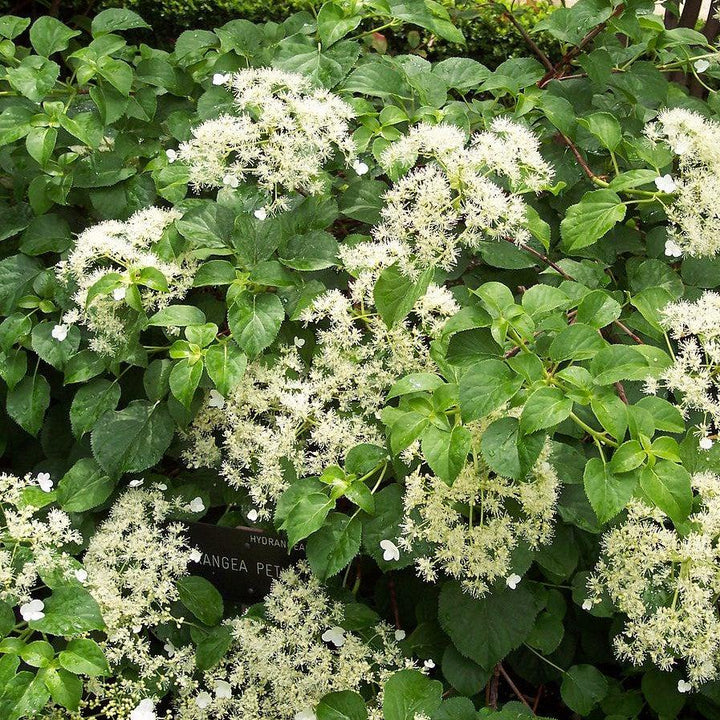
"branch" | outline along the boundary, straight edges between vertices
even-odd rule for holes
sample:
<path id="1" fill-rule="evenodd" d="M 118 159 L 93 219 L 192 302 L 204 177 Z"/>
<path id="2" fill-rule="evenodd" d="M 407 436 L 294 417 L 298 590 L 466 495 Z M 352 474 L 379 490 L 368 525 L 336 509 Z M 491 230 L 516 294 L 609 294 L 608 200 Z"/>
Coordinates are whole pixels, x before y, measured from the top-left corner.
<path id="1" fill-rule="evenodd" d="M 554 67 L 552 63 L 539 46 L 534 41 L 527 31 L 509 10 L 502 13 L 502 17 L 510 21 L 512 25 L 516 28 L 526 43 L 549 72 L 554 72 Z"/>
<path id="2" fill-rule="evenodd" d="M 504 678 L 520 701 L 534 714 L 533 708 L 529 704 L 522 693 L 519 690 L 503 666 L 502 663 L 498 663 L 497 667 Z"/>

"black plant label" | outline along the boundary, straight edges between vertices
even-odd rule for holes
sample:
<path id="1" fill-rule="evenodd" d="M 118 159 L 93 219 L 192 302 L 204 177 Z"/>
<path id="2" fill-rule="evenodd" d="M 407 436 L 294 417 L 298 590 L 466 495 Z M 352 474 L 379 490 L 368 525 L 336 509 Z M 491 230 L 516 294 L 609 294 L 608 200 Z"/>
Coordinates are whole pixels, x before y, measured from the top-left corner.
<path id="1" fill-rule="evenodd" d="M 273 580 L 277 579 L 283 570 L 294 565 L 305 556 L 304 545 L 300 543 L 288 553 L 287 537 L 256 528 L 218 526 L 205 523 L 185 522 L 189 546 L 199 549 L 201 556 L 200 560 L 189 565 L 188 569 L 191 574 L 201 576 L 212 582 L 224 598 L 244 604 L 260 602 L 269 591 Z"/>

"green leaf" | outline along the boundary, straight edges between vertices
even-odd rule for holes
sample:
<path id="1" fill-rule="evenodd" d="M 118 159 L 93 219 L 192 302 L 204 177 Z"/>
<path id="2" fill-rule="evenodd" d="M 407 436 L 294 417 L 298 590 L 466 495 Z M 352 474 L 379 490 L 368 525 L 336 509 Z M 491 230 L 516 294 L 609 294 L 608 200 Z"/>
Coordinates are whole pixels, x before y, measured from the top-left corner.
<path id="1" fill-rule="evenodd" d="M 232 390 L 242 380 L 247 364 L 247 357 L 233 341 L 212 345 L 207 349 L 205 357 L 205 366 L 208 374 L 215 384 L 217 390 L 226 398 Z"/>
<path id="2" fill-rule="evenodd" d="M 387 5 L 390 10 L 391 17 L 397 18 L 405 22 L 414 24 L 427 29 L 444 39 L 452 43 L 465 44 L 465 39 L 462 32 L 451 23 L 449 13 L 441 4 L 427 0 L 387 0 Z"/>
<path id="3" fill-rule="evenodd" d="M 37 127 L 31 129 L 26 136 L 25 141 L 27 152 L 42 168 L 46 165 L 52 156 L 53 151 L 55 147 L 57 136 L 57 129 L 52 127 Z"/>
<path id="4" fill-rule="evenodd" d="M 532 630 L 538 610 L 533 594 L 523 582 L 513 590 L 504 587 L 478 600 L 465 593 L 458 582 L 449 582 L 443 586 L 440 595 L 438 617 L 443 630 L 448 634 L 458 651 L 487 670 L 491 669 L 511 651 L 520 646 Z"/>
<path id="5" fill-rule="evenodd" d="M 560 689 L 563 700 L 570 709 L 582 716 L 587 716 L 592 710 L 606 695 L 608 691 L 608 684 L 606 678 L 598 669 L 591 665 L 577 665 L 572 667 L 564 674 Z"/>
<path id="6" fill-rule="evenodd" d="M 607 344 L 595 328 L 579 323 L 574 323 L 559 333 L 552 342 L 549 349 L 549 355 L 552 360 L 557 362 L 565 360 L 585 360 L 595 357 Z"/>
<path id="7" fill-rule="evenodd" d="M 61 666 L 72 673 L 86 675 L 90 677 L 110 675 L 110 668 L 103 652 L 99 645 L 94 640 L 87 638 L 77 638 L 70 641 L 65 650 L 60 652 L 58 659 Z"/>
<path id="8" fill-rule="evenodd" d="M 10 679 L 8 683 L 4 686 L 2 696 L 0 696 L 0 716 L 5 720 L 20 720 L 20 718 L 31 717 L 38 713 L 48 700 L 50 695 L 44 684 L 43 677 L 26 671 L 22 671 Z"/>
<path id="9" fill-rule="evenodd" d="M 82 512 L 98 506 L 105 502 L 115 488 L 115 483 L 92 458 L 80 458 L 62 478 L 58 484 L 57 491 L 57 501 L 62 508 L 69 512 Z"/>
<path id="10" fill-rule="evenodd" d="M 192 637 L 196 644 L 196 654 L 195 659 L 198 669 L 202 671 L 208 670 L 217 665 L 227 652 L 233 643 L 233 639 L 232 630 L 225 624 L 212 627 L 208 629 L 204 628 L 191 628 Z"/>
<path id="11" fill-rule="evenodd" d="M 55 703 L 75 713 L 79 708 L 83 687 L 82 681 L 75 675 L 63 669 L 48 668 L 43 671 L 42 676 L 46 687 Z"/>
<path id="12" fill-rule="evenodd" d="M 599 458 L 591 458 L 586 465 L 583 478 L 586 495 L 599 521 L 604 524 L 615 516 L 625 507 L 632 496 L 637 482 L 637 474 L 614 475 L 607 465 Z"/>
<path id="13" fill-rule="evenodd" d="M 101 467 L 112 476 L 116 477 L 124 473 L 140 472 L 158 463 L 169 446 L 174 434 L 174 423 L 165 404 L 138 400 L 132 402 L 122 411 L 110 411 L 101 417 L 91 434 L 91 442 L 93 453 Z"/>
<path id="14" fill-rule="evenodd" d="M 425 431 L 422 436 L 421 446 L 422 452 L 428 464 L 435 474 L 448 484 L 453 483 L 465 465 L 470 448 L 472 439 L 470 431 L 461 425 L 457 425 L 449 431 L 440 429 L 431 424 Z"/>
<path id="15" fill-rule="evenodd" d="M 196 362 L 191 364 L 188 359 L 182 359 L 175 363 L 169 375 L 169 387 L 174 397 L 184 405 L 186 409 L 189 409 L 196 390 L 202 377 L 204 367 L 202 362 Z"/>
<path id="16" fill-rule="evenodd" d="M 47 15 L 37 19 L 32 26 L 29 33 L 31 43 L 38 54 L 45 57 L 48 57 L 56 52 L 64 50 L 68 47 L 70 39 L 81 34 L 79 30 L 72 30 L 54 17 Z"/>
<path id="17" fill-rule="evenodd" d="M 569 398 L 558 388 L 546 387 L 541 387 L 530 396 L 524 405 L 520 419 L 520 431 L 524 434 L 530 434 L 539 430 L 551 427 L 558 424 L 567 418 L 572 411 L 573 401 Z"/>
<path id="18" fill-rule="evenodd" d="M 193 325 L 203 325 L 206 321 L 205 314 L 197 307 L 185 305 L 171 305 L 158 312 L 149 319 L 148 325 L 152 326 L 171 327 L 185 327 Z"/>
<path id="19" fill-rule="evenodd" d="M 402 274 L 397 263 L 385 269 L 378 278 L 373 291 L 374 300 L 379 314 L 389 329 L 403 320 L 413 308 L 417 300 L 425 293 L 434 273 L 432 268 L 423 272 L 418 280 L 414 281 L 410 278 Z"/>
<path id="20" fill-rule="evenodd" d="M 616 449 L 609 465 L 609 469 L 614 473 L 622 473 L 632 471 L 641 465 L 646 458 L 646 454 L 640 443 L 636 440 L 631 440 L 624 443 Z"/>
<path id="21" fill-rule="evenodd" d="M 622 140 L 622 133 L 620 125 L 615 116 L 606 112 L 596 112 L 579 119 L 579 123 L 588 129 L 590 133 L 596 136 L 607 149 L 614 151 Z"/>
<path id="22" fill-rule="evenodd" d="M 55 85 L 59 75 L 59 66 L 54 62 L 35 55 L 31 55 L 24 58 L 18 66 L 6 70 L 7 79 L 13 88 L 32 101 L 38 103 L 42 101 Z"/>
<path id="23" fill-rule="evenodd" d="M 387 396 L 388 400 L 393 398 L 412 393 L 426 391 L 431 392 L 444 384 L 442 379 L 438 375 L 431 373 L 424 373 L 420 372 L 404 376 L 393 385 Z"/>
<path id="24" fill-rule="evenodd" d="M 383 720 L 415 720 L 417 714 L 422 714 L 429 717 L 438 709 L 442 701 L 443 684 L 436 680 L 432 680 L 416 670 L 406 669 L 395 673 L 385 683 L 383 698 Z"/>
<path id="25" fill-rule="evenodd" d="M 601 238 L 613 227 L 625 217 L 626 208 L 617 194 L 610 190 L 604 189 L 586 193 L 580 202 L 570 207 L 560 225 L 563 246 L 566 251 L 571 252 L 591 245 Z"/>
<path id="26" fill-rule="evenodd" d="M 306 544 L 306 551 L 307 557 L 314 574 L 324 581 L 341 571 L 360 552 L 362 525 L 358 518 L 353 518 L 341 513 L 330 513 L 324 525 L 310 536 Z"/>
<path id="27" fill-rule="evenodd" d="M 70 408 L 70 420 L 73 433 L 76 438 L 80 438 L 83 434 L 91 430 L 103 414 L 116 408 L 121 397 L 121 388 L 119 383 L 99 378 L 78 388 Z"/>
<path id="28" fill-rule="evenodd" d="M 252 294 L 244 291 L 228 309 L 228 324 L 236 342 L 249 357 L 254 358 L 274 341 L 278 334 L 285 314 L 281 301 L 275 293 Z"/>
<path id="29" fill-rule="evenodd" d="M 488 359 L 475 364 L 461 377 L 459 385 L 460 399 L 460 407 L 463 419 L 467 422 L 483 418 L 491 412 L 510 400 L 518 391 L 523 383 L 522 377 L 513 372 L 504 361 L 494 359 Z"/>
<path id="30" fill-rule="evenodd" d="M 202 622 L 209 626 L 217 625 L 223 617 L 224 607 L 222 597 L 215 587 L 205 578 L 190 575 L 179 579 L 177 585 L 180 602 Z"/>
<path id="31" fill-rule="evenodd" d="M 30 24 L 31 20 L 30 18 L 14 16 L 15 15 L 5 15 L 0 17 L 0 36 L 11 40 L 23 33 Z"/>
<path id="32" fill-rule="evenodd" d="M 93 37 L 97 37 L 122 30 L 141 28 L 151 28 L 136 12 L 122 8 L 109 8 L 98 13 L 93 19 L 91 29 Z"/>
<path id="33" fill-rule="evenodd" d="M 605 327 L 621 316 L 621 305 L 606 292 L 599 290 L 595 290 L 585 295 L 578 306 L 576 321 L 597 329 Z"/>
<path id="34" fill-rule="evenodd" d="M 321 699 L 315 709 L 315 714 L 318 720 L 367 720 L 368 715 L 366 705 L 363 697 L 351 690 L 342 690 L 344 691 L 333 692 L 326 695 Z"/>
<path id="35" fill-rule="evenodd" d="M 41 322 L 34 326 L 31 336 L 32 347 L 41 359 L 57 369 L 62 369 L 68 361 L 78 350 L 81 337 L 80 330 L 74 325 L 69 327 L 66 338 L 61 341 L 54 339 L 52 335 L 55 324 L 51 322 Z"/>
<path id="36" fill-rule="evenodd" d="M 23 378 L 15 387 L 8 391 L 7 398 L 7 411 L 11 418 L 17 422 L 22 428 L 35 437 L 42 427 L 46 411 L 50 403 L 50 387 L 46 379 L 41 374 L 34 374 Z"/>
<path id="37" fill-rule="evenodd" d="M 30 285 L 43 268 L 37 259 L 28 257 L 22 254 L 18 254 L 0 261 L 0 313 L 7 316 L 14 310 L 17 302 L 23 295 L 27 294 Z"/>
<path id="38" fill-rule="evenodd" d="M 79 585 L 63 586 L 56 588 L 48 598 L 44 600 L 45 605 L 43 618 L 29 622 L 29 626 L 34 630 L 48 634 L 69 637 L 86 633 L 95 630 L 103 630 L 105 626 L 98 604 L 91 594 Z"/>
<path id="39" fill-rule="evenodd" d="M 382 181 L 368 178 L 355 181 L 350 184 L 339 200 L 339 210 L 347 217 L 372 225 L 379 223 L 383 204 L 383 198 L 388 189 L 387 185 Z"/>
<path id="40" fill-rule="evenodd" d="M 483 434 L 480 447 L 483 457 L 492 470 L 503 476 L 518 480 L 524 479 L 537 459 L 544 445 L 545 437 L 543 433 L 522 436 L 519 429 L 519 421 L 513 417 L 505 417 L 493 422 Z"/>
<path id="41" fill-rule="evenodd" d="M 691 512 L 693 497 L 690 474 L 683 466 L 664 460 L 657 462 L 654 466 L 644 468 L 640 478 L 640 487 L 649 500 L 659 508 L 676 524 L 680 524 L 686 520 Z"/>
<path id="42" fill-rule="evenodd" d="M 301 540 L 307 537 L 322 527 L 325 519 L 335 503 L 324 494 L 319 492 L 314 492 L 300 497 L 290 510 L 280 528 L 288 533 L 288 546 L 293 547 Z"/>

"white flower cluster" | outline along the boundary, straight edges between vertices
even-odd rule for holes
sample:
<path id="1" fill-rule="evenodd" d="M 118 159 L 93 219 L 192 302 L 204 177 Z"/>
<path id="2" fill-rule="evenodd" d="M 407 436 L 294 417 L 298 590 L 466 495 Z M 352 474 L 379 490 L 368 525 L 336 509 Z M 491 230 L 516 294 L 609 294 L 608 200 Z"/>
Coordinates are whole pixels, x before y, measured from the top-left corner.
<path id="1" fill-rule="evenodd" d="M 720 591 L 720 477 L 708 471 L 693 475 L 692 484 L 701 502 L 697 511 L 688 518 L 687 532 L 680 533 L 671 527 L 660 510 L 636 501 L 629 506 L 627 521 L 607 532 L 602 541 L 602 556 L 589 583 L 593 603 L 608 595 L 620 612 L 627 616 L 623 632 L 615 638 L 616 651 L 620 657 L 638 665 L 648 661 L 667 671 L 684 661 L 690 683 L 695 686 L 720 675 L 720 615 L 716 602 Z"/>
<path id="2" fill-rule="evenodd" d="M 677 157 L 679 177 L 661 188 L 668 192 L 675 192 L 675 197 L 666 210 L 670 223 L 666 254 L 673 256 L 711 256 L 720 252 L 720 208 L 716 199 L 720 194 L 720 124 L 697 113 L 683 108 L 673 108 L 660 113 L 656 121 L 646 128 L 646 134 L 652 141 L 664 141 Z"/>
<path id="3" fill-rule="evenodd" d="M 349 162 L 356 152 L 349 130 L 349 121 L 353 116 L 353 109 L 337 96 L 326 90 L 313 87 L 309 79 L 302 75 L 269 68 L 250 68 L 225 76 L 218 76 L 218 82 L 233 90 L 236 114 L 228 114 L 206 121 L 193 130 L 193 139 L 180 145 L 177 158 L 188 166 L 191 183 L 197 188 L 236 187 L 251 177 L 272 197 L 264 209 L 268 212 L 286 208 L 289 200 L 288 194 L 296 191 L 312 194 L 321 193 L 327 185 L 323 181 L 323 166 L 339 150 Z"/>
<path id="4" fill-rule="evenodd" d="M 521 578 L 511 572 L 512 553 L 519 543 L 525 543 L 534 550 L 552 539 L 556 503 L 559 491 L 559 480 L 548 459 L 550 445 L 546 445 L 527 477 L 518 482 L 498 475 L 485 466 L 480 458 L 466 465 L 451 486 L 439 478 L 416 471 L 407 478 L 404 501 L 405 515 L 400 543 L 408 552 L 425 544 L 430 544 L 431 552 L 417 560 L 418 574 L 429 582 L 437 582 L 439 570 L 458 580 L 466 591 L 476 597 L 486 595 L 498 578 L 508 578 L 508 586 L 514 589 Z"/>
<path id="5" fill-rule="evenodd" d="M 406 136 L 389 146 L 381 158 L 381 164 L 388 170 L 406 171 L 386 194 L 386 205 L 382 211 L 383 221 L 373 230 L 373 241 L 342 248 L 339 256 L 351 273 L 370 272 L 376 276 L 385 267 L 397 262 L 405 275 L 413 277 L 426 268 L 438 266 L 448 271 L 454 266 L 463 247 L 475 249 L 482 240 L 507 239 L 522 242 L 529 238 L 525 203 L 519 193 L 544 190 L 552 179 L 553 171 L 540 155 L 538 138 L 523 126 L 505 118 L 495 118 L 487 131 L 474 135 L 468 143 L 461 129 L 447 124 L 431 125 L 422 123 L 412 128 Z M 498 182 L 511 187 L 508 192 Z"/>
<path id="6" fill-rule="evenodd" d="M 393 629 L 383 624 L 376 625 L 374 637 L 369 641 L 343 628 L 343 606 L 329 599 L 320 583 L 302 564 L 298 569 L 285 570 L 264 601 L 264 617 L 246 615 L 228 621 L 234 638 L 230 650 L 217 666 L 205 673 L 199 690 L 184 695 L 178 702 L 177 720 L 227 720 L 238 718 L 245 720 L 293 720 L 301 718 L 315 719 L 314 708 L 326 693 L 344 690 L 377 689 L 393 671 L 409 665 L 393 639 Z"/>
<path id="7" fill-rule="evenodd" d="M 66 513 L 56 507 L 44 511 L 32 503 L 32 496 L 26 491 L 48 492 L 50 488 L 46 483 L 46 474 L 42 473 L 36 477 L 28 475 L 21 479 L 15 476 L 3 473 L 0 477 L 0 594 L 0 600 L 24 604 L 21 613 L 25 620 L 42 618 L 42 601 L 31 599 L 31 594 L 41 577 L 51 574 L 63 575 L 70 580 L 78 580 L 74 573 L 81 567 L 63 548 L 69 544 L 83 542 L 80 533 L 72 528 L 70 519 Z"/>
<path id="8" fill-rule="evenodd" d="M 180 622 L 171 614 L 171 604 L 178 600 L 177 580 L 185 574 L 194 551 L 186 544 L 182 524 L 166 522 L 172 506 L 157 489 L 130 489 L 116 501 L 106 520 L 93 535 L 84 558 L 84 564 L 88 573 L 87 589 L 98 602 L 106 625 L 106 639 L 101 643 L 109 663 L 115 668 L 133 666 L 139 675 L 139 680 L 129 685 L 119 697 L 143 697 L 144 681 L 179 685 L 188 684 L 194 668 L 194 653 L 190 647 L 176 649 L 171 658 L 153 649 L 150 633 L 162 624 Z M 98 678 L 90 688 L 97 698 L 102 698 L 108 693 L 112 696 L 115 690 Z"/>
<path id="9" fill-rule="evenodd" d="M 341 464 L 348 450 L 360 443 L 384 444 L 384 434 L 377 417 L 384 404 L 387 391 L 398 378 L 408 373 L 433 370 L 434 366 L 429 356 L 429 342 L 447 316 L 458 310 L 448 291 L 437 288 L 418 304 L 419 323 L 400 323 L 390 330 L 368 305 L 357 311 L 350 300 L 337 290 L 329 291 L 318 297 L 301 318 L 306 322 L 317 323 L 315 352 L 309 365 L 302 357 L 297 343 L 283 349 L 275 360 L 259 360 L 249 365 L 242 380 L 221 408 L 208 406 L 198 414 L 189 431 L 190 448 L 184 455 L 190 466 L 218 464 L 222 455 L 222 472 L 232 486 L 246 488 L 262 519 L 269 518 L 274 503 L 288 485 L 286 459 L 299 477 L 321 473 L 326 466 Z M 222 454 L 215 441 L 218 430 L 222 436 Z"/>
<path id="10" fill-rule="evenodd" d="M 126 221 L 105 221 L 87 229 L 79 235 L 67 259 L 56 265 L 58 277 L 73 289 L 74 308 L 63 316 L 63 325 L 56 326 L 53 336 L 60 341 L 66 336 L 68 326 L 77 323 L 85 324 L 92 333 L 90 348 L 102 354 L 113 354 L 126 342 L 128 326 L 135 314 L 128 306 L 126 296 L 135 278 L 142 278 L 142 271 L 149 269 L 161 273 L 167 283 L 168 290 L 158 290 L 145 286 L 139 289 L 141 303 L 145 311 L 157 310 L 184 296 L 192 284 L 195 265 L 187 256 L 176 257 L 169 244 L 160 245 L 163 234 L 170 224 L 182 216 L 178 211 L 151 207 L 137 212 Z M 92 287 L 112 273 L 118 275 L 111 287 L 88 300 L 88 294 Z"/>
<path id="11" fill-rule="evenodd" d="M 705 413 L 706 425 L 712 423 L 716 428 L 720 428 L 720 402 L 718 398 L 720 387 L 716 374 L 720 366 L 720 293 L 706 291 L 696 302 L 681 301 L 667 305 L 661 312 L 661 323 L 678 342 L 678 350 L 671 366 L 660 375 L 659 382 L 673 392 L 682 411 L 696 410 Z M 649 380 L 647 390 L 655 391 L 656 383 Z"/>

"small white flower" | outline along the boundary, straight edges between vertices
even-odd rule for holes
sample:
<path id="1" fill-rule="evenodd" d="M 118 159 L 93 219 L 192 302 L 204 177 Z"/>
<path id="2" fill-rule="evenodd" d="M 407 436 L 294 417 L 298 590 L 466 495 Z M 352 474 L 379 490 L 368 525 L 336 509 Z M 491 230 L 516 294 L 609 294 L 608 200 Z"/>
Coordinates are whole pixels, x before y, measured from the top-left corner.
<path id="1" fill-rule="evenodd" d="M 212 84 L 217 86 L 222 85 L 227 83 L 231 76 L 230 74 L 215 73 L 212 78 Z"/>
<path id="2" fill-rule="evenodd" d="M 267 217 L 267 213 L 266 209 L 263 207 L 254 211 L 254 216 L 259 220 L 264 221 Z"/>
<path id="3" fill-rule="evenodd" d="M 695 70 L 699 73 L 703 73 L 710 67 L 710 63 L 705 59 L 700 59 L 694 62 L 694 66 Z"/>
<path id="4" fill-rule="evenodd" d="M 667 240 L 665 244 L 665 255 L 671 257 L 681 257 L 683 253 L 682 248 L 676 243 L 672 240 Z"/>
<path id="5" fill-rule="evenodd" d="M 54 339 L 60 342 L 64 341 L 68 334 L 69 329 L 67 325 L 60 324 L 56 324 L 53 328 L 51 335 Z"/>
<path id="6" fill-rule="evenodd" d="M 304 709 L 294 715 L 294 720 L 317 720 L 316 716 L 313 710 L 309 709 Z"/>
<path id="7" fill-rule="evenodd" d="M 593 606 L 593 602 L 589 599 L 585 599 L 582 604 L 582 609 L 586 611 L 588 611 L 592 610 Z"/>
<path id="8" fill-rule="evenodd" d="M 189 504 L 189 508 L 191 512 L 198 513 L 205 511 L 205 506 L 202 498 L 198 496 L 194 498 Z"/>
<path id="9" fill-rule="evenodd" d="M 380 542 L 380 546 L 383 551 L 383 559 L 387 562 L 394 561 L 398 561 L 400 557 L 400 553 L 398 547 L 390 540 L 385 539 Z"/>
<path id="10" fill-rule="evenodd" d="M 202 552 L 198 549 L 193 549 L 190 555 L 190 561 L 196 563 L 200 562 L 202 558 Z"/>
<path id="11" fill-rule="evenodd" d="M 142 625 L 136 625 L 131 627 L 132 631 L 136 634 L 140 633 L 142 631 L 143 627 Z"/>
<path id="12" fill-rule="evenodd" d="M 45 615 L 43 611 L 44 607 L 43 601 L 38 599 L 34 599 L 20 607 L 20 613 L 24 621 L 28 622 L 42 619 Z"/>
<path id="13" fill-rule="evenodd" d="M 404 640 L 406 636 L 406 632 L 405 631 L 401 629 L 397 629 L 394 633 L 395 640 L 399 642 L 400 641 Z"/>
<path id="14" fill-rule="evenodd" d="M 324 632 L 321 637 L 324 642 L 330 642 L 339 648 L 345 643 L 345 631 L 342 627 L 334 626 Z"/>
<path id="15" fill-rule="evenodd" d="M 48 493 L 52 491 L 53 486 L 53 482 L 51 478 L 49 473 L 39 473 L 37 477 L 37 481 L 39 486 L 43 491 Z"/>
<path id="16" fill-rule="evenodd" d="M 434 661 L 431 659 L 429 659 L 424 661 L 424 667 L 428 669 L 432 669 L 436 666 Z"/>
<path id="17" fill-rule="evenodd" d="M 354 162 L 352 166 L 354 171 L 359 175 L 363 175 L 367 173 L 370 167 L 364 162 L 358 160 Z"/>
<path id="18" fill-rule="evenodd" d="M 521 580 L 521 576 L 515 573 L 514 573 L 506 578 L 506 586 L 513 590 L 516 589 Z"/>
<path id="19" fill-rule="evenodd" d="M 303 347 L 307 341 L 303 338 L 297 337 L 294 337 L 294 345 L 299 348 Z"/>
<path id="20" fill-rule="evenodd" d="M 203 709 L 207 708 L 212 702 L 212 697 L 206 691 L 202 691 L 196 696 L 195 701 L 198 708 Z"/>
<path id="21" fill-rule="evenodd" d="M 166 156 L 168 160 L 169 163 L 173 163 L 177 160 L 178 154 L 176 150 L 172 149 L 167 149 L 166 152 Z"/>
<path id="22" fill-rule="evenodd" d="M 128 482 L 129 487 L 134 488 L 141 487 L 144 483 L 144 478 L 139 478 L 141 479 L 135 479 Z"/>
<path id="23" fill-rule="evenodd" d="M 225 398 L 215 389 L 211 389 L 209 395 L 208 401 L 207 403 L 208 407 L 220 409 L 224 408 L 225 404 Z"/>
<path id="24" fill-rule="evenodd" d="M 169 640 L 164 644 L 163 648 L 166 653 L 167 653 L 168 657 L 172 658 L 175 654 L 176 652 L 176 648 L 173 643 Z"/>
<path id="25" fill-rule="evenodd" d="M 123 301 L 126 296 L 127 289 L 125 286 L 121 286 L 113 290 L 113 296 L 114 300 L 119 301 Z"/>
<path id="26" fill-rule="evenodd" d="M 76 578 L 80 583 L 84 583 L 88 577 L 88 572 L 83 568 L 75 570 L 74 574 Z"/>
<path id="27" fill-rule="evenodd" d="M 677 682 L 677 688 L 680 693 L 689 693 L 692 689 L 692 684 L 682 679 Z"/>
<path id="28" fill-rule="evenodd" d="M 254 508 L 247 513 L 247 519 L 251 522 L 256 522 L 258 518 L 258 511 Z"/>
<path id="29" fill-rule="evenodd" d="M 222 680 L 215 680 L 215 694 L 217 699 L 230 699 L 232 696 L 232 688 L 231 684 L 226 681 Z"/>
<path id="30" fill-rule="evenodd" d="M 237 188 L 239 185 L 239 179 L 235 175 L 231 173 L 227 173 L 223 178 L 223 182 L 224 184 L 233 188 Z"/>
<path id="31" fill-rule="evenodd" d="M 164 483 L 158 483 L 157 486 L 158 489 L 162 491 L 163 491 L 167 490 L 168 486 Z"/>
<path id="32" fill-rule="evenodd" d="M 665 193 L 673 193 L 677 188 L 676 184 L 674 180 L 670 174 L 666 174 L 663 176 L 659 176 L 655 178 L 654 182 L 658 190 Z"/>
<path id="33" fill-rule="evenodd" d="M 130 716 L 130 720 L 156 720 L 154 705 L 152 699 L 143 699 L 132 712 Z"/>
<path id="34" fill-rule="evenodd" d="M 677 155 L 681 155 L 687 152 L 691 147 L 691 143 L 689 138 L 680 138 L 675 145 L 673 149 Z"/>
<path id="35" fill-rule="evenodd" d="M 712 448 L 713 444 L 713 440 L 709 437 L 702 437 L 699 442 L 699 447 L 704 450 L 708 450 Z"/>

